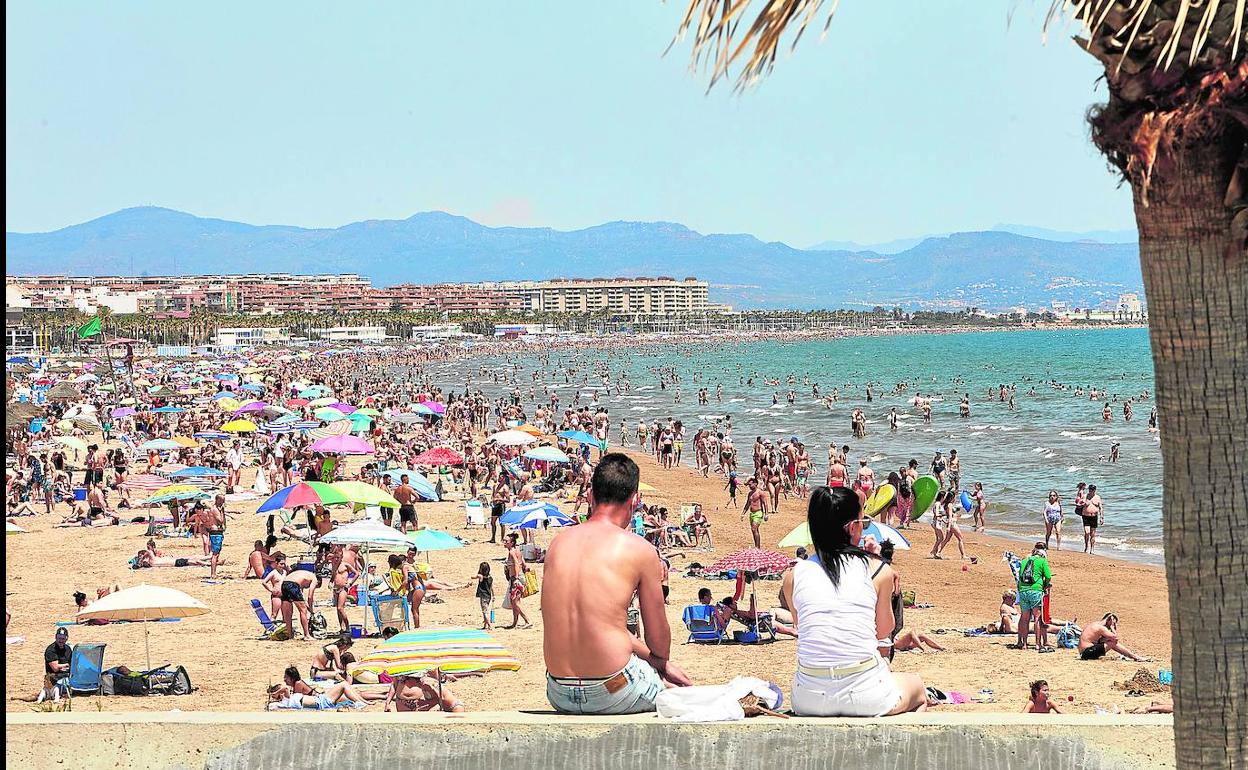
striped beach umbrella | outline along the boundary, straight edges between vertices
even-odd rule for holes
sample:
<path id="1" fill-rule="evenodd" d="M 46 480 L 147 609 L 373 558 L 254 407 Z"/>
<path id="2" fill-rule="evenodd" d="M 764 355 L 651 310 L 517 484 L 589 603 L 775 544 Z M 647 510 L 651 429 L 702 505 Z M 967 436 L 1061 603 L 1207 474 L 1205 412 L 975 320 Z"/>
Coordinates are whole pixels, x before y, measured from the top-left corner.
<path id="1" fill-rule="evenodd" d="M 785 572 L 791 565 L 791 558 L 784 554 L 767 549 L 755 548 L 749 548 L 728 555 L 703 570 L 707 573 L 712 574 L 733 571 L 740 571 L 764 574 L 771 574 Z"/>
<path id="2" fill-rule="evenodd" d="M 436 670 L 453 674 L 493 671 L 519 671 L 520 661 L 485 631 L 465 628 L 441 628 L 437 629 L 420 629 L 397 634 L 351 666 L 348 673 L 353 675 L 360 672 L 386 673 L 392 676 L 423 673 Z"/>

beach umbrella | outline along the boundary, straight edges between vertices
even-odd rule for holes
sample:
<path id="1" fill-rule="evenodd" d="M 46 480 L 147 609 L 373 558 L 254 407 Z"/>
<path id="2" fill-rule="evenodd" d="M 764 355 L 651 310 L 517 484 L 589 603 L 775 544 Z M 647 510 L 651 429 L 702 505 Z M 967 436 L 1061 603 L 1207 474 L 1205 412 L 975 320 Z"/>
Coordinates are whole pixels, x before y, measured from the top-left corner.
<path id="1" fill-rule="evenodd" d="M 412 413 L 421 416 L 437 416 L 440 414 L 421 403 L 411 405 Z"/>
<path id="2" fill-rule="evenodd" d="M 405 549 L 411 546 L 406 536 L 397 530 L 373 519 L 363 519 L 337 527 L 320 538 L 318 542 L 347 545 L 352 544 L 383 549 Z"/>
<path id="3" fill-rule="evenodd" d="M 421 402 L 421 405 L 435 413 L 440 415 L 445 413 L 446 408 L 444 404 L 434 401 L 425 400 Z"/>
<path id="4" fill-rule="evenodd" d="M 161 489 L 169 485 L 168 479 L 152 474 L 140 474 L 128 477 L 121 485 L 126 491 L 151 495 L 157 490 Z"/>
<path id="5" fill-rule="evenodd" d="M 495 671 L 518 671 L 521 665 L 518 659 L 484 631 L 476 629 L 454 628 L 431 628 L 402 632 L 390 638 L 349 668 L 348 673 L 352 675 L 365 671 L 393 676 L 422 674 L 431 671 L 456 674 Z"/>
<path id="6" fill-rule="evenodd" d="M 220 400 L 229 399 L 234 400 L 236 395 L 231 392 L 227 390 L 223 390 L 214 394 L 212 397 L 213 400 Z"/>
<path id="7" fill-rule="evenodd" d="M 264 385 L 258 382 L 249 382 L 241 386 L 241 389 L 253 392 L 262 392 L 266 389 Z"/>
<path id="8" fill-rule="evenodd" d="M 374 454 L 374 448 L 361 438 L 348 434 L 328 437 L 314 441 L 310 446 L 313 451 L 337 454 L 356 455 Z"/>
<path id="9" fill-rule="evenodd" d="M 352 432 L 352 423 L 345 419 L 331 422 L 323 426 L 319 422 L 303 421 L 290 424 L 298 430 L 305 431 L 310 440 L 315 441 L 328 437 L 345 435 Z"/>
<path id="10" fill-rule="evenodd" d="M 892 541 L 896 550 L 910 550 L 911 546 L 908 540 L 895 528 L 875 521 L 871 522 L 863 527 L 863 537 L 873 534 L 878 542 L 882 543 L 886 540 Z M 778 542 L 778 547 L 798 547 L 810 545 L 812 541 L 807 523 L 803 522 Z"/>
<path id="11" fill-rule="evenodd" d="M 515 430 L 525 432 L 535 436 L 539 436 L 545 435 L 544 431 L 530 424 L 524 424 L 516 427 Z"/>
<path id="12" fill-rule="evenodd" d="M 296 408 L 306 406 L 310 403 L 307 399 L 297 398 L 287 399 L 284 403 L 289 407 L 294 407 Z"/>
<path id="13" fill-rule="evenodd" d="M 6 407 L 6 415 L 12 415 L 20 420 L 28 419 L 43 414 L 43 408 L 25 402 L 20 403 L 11 404 Z"/>
<path id="14" fill-rule="evenodd" d="M 234 412 L 235 416 L 242 413 L 262 412 L 269 407 L 269 404 L 263 401 L 251 401 L 241 404 Z"/>
<path id="15" fill-rule="evenodd" d="M 136 415 L 138 411 L 131 407 L 119 407 L 112 409 L 110 413 L 113 418 L 122 418 Z"/>
<path id="16" fill-rule="evenodd" d="M 401 413 L 390 416 L 389 421 L 405 425 L 410 425 L 423 422 L 423 417 L 419 415 L 411 413 Z"/>
<path id="17" fill-rule="evenodd" d="M 73 379 L 73 382 L 78 384 L 85 383 L 93 383 L 99 380 L 96 375 L 89 373 L 85 373 Z"/>
<path id="18" fill-rule="evenodd" d="M 584 431 L 569 430 L 558 433 L 558 437 L 563 438 L 583 444 L 588 444 L 602 450 L 604 449 L 602 442 L 590 434 Z"/>
<path id="19" fill-rule="evenodd" d="M 537 437 L 527 432 L 516 430 L 505 430 L 491 435 L 488 440 L 502 446 L 523 446 L 537 441 Z"/>
<path id="20" fill-rule="evenodd" d="M 13 522 L 6 520 L 6 535 L 13 535 L 27 532 L 28 531 Z"/>
<path id="21" fill-rule="evenodd" d="M 336 409 L 346 415 L 352 414 L 357 409 L 353 406 L 339 401 L 333 401 L 330 403 L 326 404 L 327 407 Z"/>
<path id="22" fill-rule="evenodd" d="M 329 407 L 333 404 L 338 403 L 336 399 L 332 397 L 319 397 L 310 401 L 308 405 L 314 408 Z"/>
<path id="23" fill-rule="evenodd" d="M 724 557 L 705 569 L 704 572 L 713 574 L 731 571 L 741 571 L 762 574 L 775 574 L 783 572 L 790 567 L 792 559 L 787 555 L 767 549 L 757 548 L 747 548 Z"/>
<path id="24" fill-rule="evenodd" d="M 169 439 L 161 438 L 157 438 L 145 442 L 138 447 L 140 450 L 147 451 L 155 450 L 162 451 L 175 450 L 181 448 L 179 444 Z"/>
<path id="25" fill-rule="evenodd" d="M 193 434 L 196 439 L 205 440 L 227 440 L 231 438 L 230 434 L 219 431 L 201 431 Z"/>
<path id="26" fill-rule="evenodd" d="M 147 670 L 151 670 L 150 646 L 147 622 L 192 617 L 209 613 L 209 608 L 200 601 L 176 589 L 141 584 L 136 586 L 111 593 L 97 600 L 76 614 L 76 620 L 81 621 L 92 620 L 143 622 Z"/>
<path id="27" fill-rule="evenodd" d="M 215 468 L 203 466 L 192 466 L 173 471 L 168 474 L 172 478 L 223 478 L 227 476 L 225 472 Z"/>
<path id="28" fill-rule="evenodd" d="M 344 494 L 331 485 L 320 482 L 311 481 L 298 483 L 278 491 L 271 496 L 257 509 L 257 514 L 285 508 L 289 509 L 304 506 L 343 504 L 351 502 Z"/>
<path id="29" fill-rule="evenodd" d="M 352 424 L 353 431 L 367 430 L 372 427 L 373 417 L 359 412 L 354 412 L 347 416 Z"/>
<path id="30" fill-rule="evenodd" d="M 88 450 L 86 443 L 81 439 L 76 437 L 58 436 L 52 440 L 60 445 L 65 446 L 74 450 L 85 454 Z"/>
<path id="31" fill-rule="evenodd" d="M 171 440 L 181 447 L 190 448 L 197 448 L 201 446 L 197 441 L 192 438 L 184 436 L 174 436 Z"/>
<path id="32" fill-rule="evenodd" d="M 382 417 L 383 413 L 375 408 L 367 407 L 355 410 L 355 414 L 366 415 L 372 417 Z"/>
<path id="33" fill-rule="evenodd" d="M 257 431 L 257 426 L 251 421 L 244 419 L 238 419 L 226 423 L 225 425 L 221 426 L 221 430 L 230 433 L 248 433 Z"/>
<path id="34" fill-rule="evenodd" d="M 182 413 L 186 411 L 185 409 L 175 406 L 164 406 L 152 410 L 153 413 L 166 414 L 173 414 Z"/>
<path id="35" fill-rule="evenodd" d="M 393 508 L 397 509 L 400 504 L 391 494 L 376 486 L 359 481 L 342 481 L 331 484 L 333 488 L 339 491 L 351 502 L 366 505 L 375 505 L 381 507 Z"/>
<path id="36" fill-rule="evenodd" d="M 156 504 L 179 500 L 204 499 L 212 496 L 199 487 L 189 484 L 171 484 L 154 491 L 150 497 L 144 500 L 142 504 Z"/>
<path id="37" fill-rule="evenodd" d="M 382 473 L 396 483 L 400 483 L 402 475 L 409 475 L 409 485 L 413 487 L 421 497 L 426 500 L 436 502 L 440 501 L 435 485 L 422 474 L 417 471 L 403 468 L 404 469 L 390 469 Z"/>
<path id="38" fill-rule="evenodd" d="M 233 398 L 223 398 L 225 399 L 220 399 L 215 402 L 220 410 L 223 412 L 233 412 L 241 406 L 241 402 Z"/>
<path id="39" fill-rule="evenodd" d="M 438 447 L 426 451 L 417 456 L 413 461 L 414 465 L 440 466 L 451 465 L 459 465 L 464 463 L 464 457 L 454 450 L 444 447 Z"/>
<path id="40" fill-rule="evenodd" d="M 327 422 L 331 422 L 346 419 L 346 414 L 332 407 L 323 407 L 315 410 L 314 415 L 320 420 Z"/>
<path id="41" fill-rule="evenodd" d="M 81 399 L 81 395 L 70 383 L 62 382 L 50 388 L 45 394 L 45 398 L 52 400 L 67 401 Z"/>
<path id="42" fill-rule="evenodd" d="M 425 552 L 456 549 L 463 547 L 464 543 L 450 533 L 433 529 L 421 529 L 407 536 L 409 543 L 419 551 Z"/>
<path id="43" fill-rule="evenodd" d="M 570 458 L 564 453 L 557 448 L 552 446 L 545 446 L 535 448 L 524 453 L 524 457 L 528 459 L 550 462 L 561 463 L 565 463 L 570 462 Z"/>
<path id="44" fill-rule="evenodd" d="M 525 528 L 526 523 L 531 527 L 536 527 L 543 523 L 550 520 L 555 527 L 573 523 L 569 516 L 558 509 L 557 505 L 536 499 L 518 504 L 505 511 L 500 520 L 502 524 L 516 528 Z M 559 524 L 553 524 L 555 520 L 562 520 Z"/>

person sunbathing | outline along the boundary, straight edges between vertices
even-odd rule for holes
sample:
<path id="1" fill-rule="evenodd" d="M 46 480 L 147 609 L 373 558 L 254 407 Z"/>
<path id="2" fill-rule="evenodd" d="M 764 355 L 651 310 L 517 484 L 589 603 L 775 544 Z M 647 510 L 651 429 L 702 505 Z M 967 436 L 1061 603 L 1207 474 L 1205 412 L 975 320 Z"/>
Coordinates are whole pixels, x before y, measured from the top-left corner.
<path id="1" fill-rule="evenodd" d="M 1173 714 L 1173 701 L 1153 701 L 1147 706 L 1141 706 L 1130 710 L 1128 713 L 1141 714 L 1147 713 L 1164 714 Z"/>
<path id="2" fill-rule="evenodd" d="M 926 634 L 913 630 L 906 630 L 897 635 L 894 640 L 893 648 L 896 652 L 915 651 L 922 652 L 926 651 L 924 645 L 938 652 L 946 651 L 944 647 L 940 646 L 936 641 Z"/>
<path id="3" fill-rule="evenodd" d="M 342 634 L 334 642 L 325 645 L 313 656 L 310 666 L 310 674 L 313 679 L 332 679 L 347 680 L 345 657 L 354 642 L 349 634 Z"/>
<path id="4" fill-rule="evenodd" d="M 760 612 L 756 609 L 755 600 L 752 595 L 749 610 L 742 610 L 738 607 L 737 600 L 732 597 L 726 597 L 721 601 L 719 614 L 722 625 L 726 628 L 728 620 L 735 619 L 752 629 L 759 625 L 760 616 L 764 617 L 776 633 L 782 634 L 796 638 L 798 634 L 793 628 L 777 621 L 770 613 Z"/>
<path id="5" fill-rule="evenodd" d="M 342 708 L 366 708 L 368 697 L 348 683 L 337 683 L 328 687 L 324 693 L 312 694 L 300 694 L 293 691 L 291 687 L 283 682 L 270 687 L 268 692 L 270 700 L 267 710 L 328 710 Z"/>
<path id="6" fill-rule="evenodd" d="M 85 502 L 77 502 L 70 515 L 62 519 L 62 521 L 54 526 L 57 528 L 78 527 L 112 526 L 120 524 L 118 516 L 109 514 L 101 508 L 89 508 Z"/>
<path id="7" fill-rule="evenodd" d="M 303 680 L 299 671 L 296 666 L 291 665 L 284 670 L 283 679 L 287 687 L 290 688 L 293 694 L 302 695 L 315 695 L 315 692 L 309 684 Z"/>
<path id="8" fill-rule="evenodd" d="M 180 557 L 158 556 L 152 555 L 150 551 L 140 550 L 134 560 L 134 568 L 176 567 L 180 568 L 189 566 L 206 567 L 210 566 L 211 556 Z"/>
<path id="9" fill-rule="evenodd" d="M 447 712 L 464 712 L 465 708 L 463 704 L 446 685 L 446 682 L 454 681 L 454 677 L 447 675 L 441 675 L 441 684 L 436 676 L 397 676 L 384 706 L 385 711 L 405 712 L 430 711 L 438 708 Z"/>
<path id="10" fill-rule="evenodd" d="M 1118 635 L 1118 618 L 1113 612 L 1104 614 L 1102 620 L 1091 624 L 1081 632 L 1078 648 L 1081 660 L 1095 660 L 1103 657 L 1111 649 L 1130 660 L 1140 662 L 1147 662 L 1147 658 L 1140 656 L 1131 651 L 1122 644 Z"/>

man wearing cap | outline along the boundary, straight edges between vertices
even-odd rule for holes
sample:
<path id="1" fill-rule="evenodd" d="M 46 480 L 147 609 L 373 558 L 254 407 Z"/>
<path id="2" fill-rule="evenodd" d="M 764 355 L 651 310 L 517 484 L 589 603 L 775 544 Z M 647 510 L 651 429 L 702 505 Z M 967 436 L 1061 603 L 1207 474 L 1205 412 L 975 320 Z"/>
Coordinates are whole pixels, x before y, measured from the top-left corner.
<path id="1" fill-rule="evenodd" d="M 58 680 L 69 677 L 72 649 L 68 643 L 68 630 L 62 626 L 55 632 L 55 641 L 45 649 L 45 674 L 51 675 Z"/>

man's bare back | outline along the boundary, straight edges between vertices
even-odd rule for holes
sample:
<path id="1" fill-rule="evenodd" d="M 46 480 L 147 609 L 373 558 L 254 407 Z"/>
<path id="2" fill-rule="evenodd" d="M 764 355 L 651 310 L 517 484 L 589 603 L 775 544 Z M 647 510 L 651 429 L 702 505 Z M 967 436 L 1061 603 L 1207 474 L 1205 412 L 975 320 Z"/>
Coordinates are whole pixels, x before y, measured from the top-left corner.
<path id="1" fill-rule="evenodd" d="M 627 613 L 634 591 L 643 587 L 642 609 L 647 638 L 651 635 L 653 625 L 661 625 L 665 636 L 671 641 L 667 623 L 644 617 L 656 611 L 662 615 L 661 570 L 656 551 L 646 541 L 608 521 L 592 518 L 587 523 L 563 530 L 553 541 L 546 556 L 541 606 L 545 633 L 544 648 L 547 670 L 555 677 L 608 677 L 622 670 L 635 651 L 634 638 L 626 628 Z M 646 612 L 646 593 L 651 593 L 651 603 L 657 598 L 657 606 Z"/>

